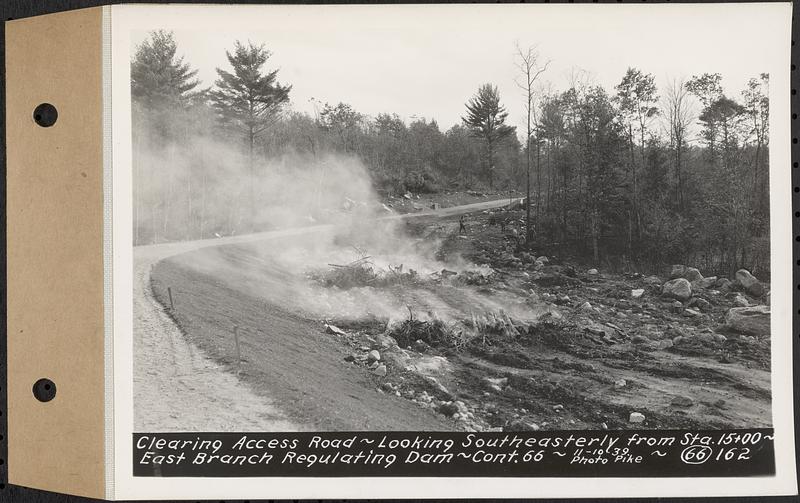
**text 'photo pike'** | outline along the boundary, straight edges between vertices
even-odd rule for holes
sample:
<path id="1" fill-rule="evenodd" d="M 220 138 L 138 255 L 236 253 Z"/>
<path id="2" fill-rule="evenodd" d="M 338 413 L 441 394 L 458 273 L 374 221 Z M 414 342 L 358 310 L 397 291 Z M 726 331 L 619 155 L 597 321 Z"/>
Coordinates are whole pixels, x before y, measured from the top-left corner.
<path id="1" fill-rule="evenodd" d="M 205 32 L 156 28 L 132 34 L 131 81 L 133 131 L 135 424 L 138 431 L 452 430 L 463 431 L 533 431 L 542 429 L 735 428 L 770 427 L 770 317 L 769 76 L 757 63 L 728 66 L 697 60 L 678 73 L 671 57 L 596 67 L 588 56 L 570 57 L 544 37 L 509 33 L 471 56 L 494 60 L 489 70 L 477 62 L 447 78 L 434 67 L 443 52 L 469 51 L 464 41 L 441 39 L 427 61 L 414 61 L 417 47 L 383 37 L 354 55 L 351 40 L 337 29 L 310 42 L 287 32 Z"/>

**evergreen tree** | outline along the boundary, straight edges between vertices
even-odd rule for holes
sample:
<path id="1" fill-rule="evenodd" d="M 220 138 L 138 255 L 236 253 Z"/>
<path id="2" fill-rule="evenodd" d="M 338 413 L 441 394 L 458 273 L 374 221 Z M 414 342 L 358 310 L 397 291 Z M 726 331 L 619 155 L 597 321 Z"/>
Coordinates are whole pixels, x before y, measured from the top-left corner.
<path id="1" fill-rule="evenodd" d="M 234 128 L 242 132 L 249 152 L 252 154 L 257 139 L 278 119 L 281 108 L 288 101 L 291 86 L 282 86 L 277 81 L 278 69 L 264 73 L 263 67 L 272 54 L 262 45 L 244 44 L 236 40 L 233 53 L 226 51 L 226 55 L 233 71 L 229 72 L 220 68 L 216 69 L 219 78 L 215 82 L 216 88 L 210 92 L 210 96 L 223 124 Z"/>
<path id="2" fill-rule="evenodd" d="M 481 86 L 475 96 L 466 104 L 467 116 L 462 118 L 463 123 L 469 128 L 473 135 L 484 140 L 486 144 L 486 159 L 489 187 L 493 189 L 494 179 L 494 154 L 498 143 L 515 132 L 515 128 L 504 124 L 508 114 L 500 103 L 499 93 L 496 86 L 487 83 Z"/>
<path id="3" fill-rule="evenodd" d="M 184 62 L 184 57 L 177 57 L 177 46 L 172 33 L 162 30 L 151 31 L 149 38 L 138 46 L 131 62 L 131 93 L 135 112 L 134 121 L 147 117 L 150 121 L 149 128 L 153 138 L 164 140 L 172 137 L 175 124 L 171 116 L 177 111 L 185 108 L 196 94 L 195 89 L 200 83 L 195 77 L 198 71 L 191 69 L 189 64 Z"/>
<path id="4" fill-rule="evenodd" d="M 210 92 L 210 96 L 223 126 L 229 127 L 243 134 L 248 153 L 251 179 L 249 185 L 251 217 L 255 216 L 254 148 L 256 141 L 272 125 L 279 119 L 282 106 L 288 102 L 291 86 L 282 86 L 277 80 L 278 70 L 264 72 L 263 68 L 271 54 L 263 45 L 243 44 L 236 40 L 233 52 L 226 51 L 227 58 L 232 68 L 232 72 L 217 68 L 218 78 L 215 83 L 216 88 Z"/>

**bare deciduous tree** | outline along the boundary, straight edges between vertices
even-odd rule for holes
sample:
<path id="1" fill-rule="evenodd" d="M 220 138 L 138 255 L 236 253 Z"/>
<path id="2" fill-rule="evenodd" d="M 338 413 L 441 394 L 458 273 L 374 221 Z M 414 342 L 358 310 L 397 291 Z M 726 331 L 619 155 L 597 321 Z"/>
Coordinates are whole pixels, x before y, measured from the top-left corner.
<path id="1" fill-rule="evenodd" d="M 682 166 L 683 156 L 688 143 L 688 132 L 694 117 L 688 98 L 689 93 L 684 79 L 672 79 L 664 89 L 663 104 L 664 115 L 670 146 L 673 152 L 673 163 L 676 180 L 676 202 L 680 208 L 684 208 L 684 192 Z"/>
<path id="2" fill-rule="evenodd" d="M 515 83 L 523 90 L 525 101 L 526 125 L 526 139 L 525 143 L 526 157 L 526 226 L 525 233 L 526 243 L 530 243 L 533 236 L 531 221 L 531 138 L 536 128 L 537 175 L 536 214 L 538 223 L 539 216 L 541 188 L 540 149 L 540 137 L 538 121 L 536 116 L 535 92 L 534 87 L 537 80 L 546 70 L 551 61 L 541 63 L 539 54 L 534 46 L 530 46 L 524 49 L 517 42 L 515 63 L 520 74 Z"/>

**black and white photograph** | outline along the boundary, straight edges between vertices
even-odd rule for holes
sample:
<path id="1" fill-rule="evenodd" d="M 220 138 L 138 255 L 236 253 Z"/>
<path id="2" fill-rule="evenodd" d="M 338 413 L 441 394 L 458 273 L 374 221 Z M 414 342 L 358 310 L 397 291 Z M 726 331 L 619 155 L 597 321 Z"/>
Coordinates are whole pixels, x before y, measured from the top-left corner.
<path id="1" fill-rule="evenodd" d="M 772 427 L 771 344 L 770 76 L 757 43 L 728 24 L 665 14 L 676 23 L 594 24 L 591 16 L 575 16 L 558 23 L 546 12 L 511 18 L 501 8 L 476 18 L 455 7 L 430 10 L 426 16 L 363 16 L 341 23 L 309 19 L 313 32 L 273 23 L 262 31 L 225 26 L 213 31 L 159 25 L 131 34 L 130 85 L 132 122 L 134 431 L 396 431 L 528 432 L 542 430 L 717 429 Z M 578 33 L 592 44 L 571 44 Z"/>
<path id="2" fill-rule="evenodd" d="M 611 3 L 376 4 L 117 4 L 22 16 L 5 22 L 7 250 L 6 409 L 0 449 L 8 486 L 118 501 L 766 497 L 797 495 L 795 348 L 800 238 L 795 200 L 800 194 L 791 2 Z"/>

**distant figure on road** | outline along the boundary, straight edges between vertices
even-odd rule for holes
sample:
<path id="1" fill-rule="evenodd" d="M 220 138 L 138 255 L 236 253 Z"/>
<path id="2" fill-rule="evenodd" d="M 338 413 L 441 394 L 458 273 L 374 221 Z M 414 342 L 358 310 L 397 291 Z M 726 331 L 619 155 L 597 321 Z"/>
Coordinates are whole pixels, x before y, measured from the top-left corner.
<path id="1" fill-rule="evenodd" d="M 459 219 L 459 234 L 466 233 L 466 227 L 464 221 L 464 215 L 461 215 Z"/>

